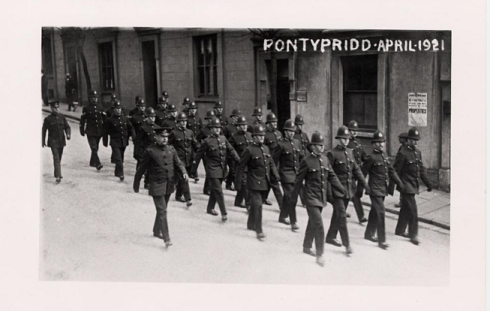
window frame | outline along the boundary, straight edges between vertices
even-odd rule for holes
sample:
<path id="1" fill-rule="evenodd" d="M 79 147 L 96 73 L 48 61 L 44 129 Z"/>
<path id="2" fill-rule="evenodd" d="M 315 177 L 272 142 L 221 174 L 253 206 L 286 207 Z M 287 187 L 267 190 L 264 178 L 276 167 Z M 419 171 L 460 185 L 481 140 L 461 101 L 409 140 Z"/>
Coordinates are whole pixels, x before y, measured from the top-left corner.
<path id="1" fill-rule="evenodd" d="M 193 36 L 194 62 L 193 68 L 195 84 L 195 93 L 197 98 L 206 99 L 218 99 L 220 95 L 220 62 L 221 58 L 219 51 L 219 37 L 217 33 L 213 33 L 209 34 L 204 34 Z M 206 62 L 207 58 L 205 54 L 203 57 L 203 61 L 201 64 L 200 59 L 201 49 L 205 48 L 209 41 L 211 44 L 211 56 L 209 57 L 210 63 Z M 205 78 L 207 77 L 212 77 L 212 85 L 210 85 L 210 81 Z M 201 70 L 204 72 L 201 76 Z M 204 77 L 204 81 L 200 80 Z"/>

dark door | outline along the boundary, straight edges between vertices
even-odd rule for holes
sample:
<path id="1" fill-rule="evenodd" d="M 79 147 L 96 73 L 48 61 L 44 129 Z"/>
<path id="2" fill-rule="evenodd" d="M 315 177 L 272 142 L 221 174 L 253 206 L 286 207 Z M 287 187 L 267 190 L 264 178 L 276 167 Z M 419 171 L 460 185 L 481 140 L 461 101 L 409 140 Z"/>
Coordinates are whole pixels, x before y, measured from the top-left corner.
<path id="1" fill-rule="evenodd" d="M 65 73 L 70 73 L 71 77 L 75 82 L 76 87 L 75 90 L 73 98 L 78 98 L 78 83 L 77 62 L 77 56 L 76 49 L 75 45 L 70 45 L 65 47 L 66 57 L 66 68 L 67 72 Z"/>
<path id="2" fill-rule="evenodd" d="M 143 41 L 142 44 L 144 79 L 145 101 L 147 106 L 155 107 L 156 106 L 158 94 L 157 93 L 157 71 L 155 57 L 155 41 Z"/>
<path id="3" fill-rule="evenodd" d="M 277 62 L 277 70 L 278 74 L 277 87 L 277 91 L 278 121 L 278 127 L 281 132 L 286 120 L 291 118 L 290 109 L 290 102 L 289 97 L 290 87 L 288 75 L 288 59 L 278 59 Z"/>

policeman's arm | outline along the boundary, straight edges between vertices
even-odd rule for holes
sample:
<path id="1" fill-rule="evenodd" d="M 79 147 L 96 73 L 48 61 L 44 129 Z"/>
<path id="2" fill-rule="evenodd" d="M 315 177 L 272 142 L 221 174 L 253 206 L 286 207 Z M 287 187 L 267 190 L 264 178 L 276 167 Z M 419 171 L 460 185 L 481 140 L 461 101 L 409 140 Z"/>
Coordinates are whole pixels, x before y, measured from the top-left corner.
<path id="1" fill-rule="evenodd" d="M 367 195 L 370 191 L 368 190 L 370 190 L 368 185 L 360 168 L 354 160 L 353 165 L 353 175 L 356 180 L 366 189 L 366 193 Z"/>
<path id="2" fill-rule="evenodd" d="M 168 138 L 168 145 L 170 145 L 174 146 L 175 140 L 175 135 L 174 130 L 172 130 L 169 135 Z"/>
<path id="3" fill-rule="evenodd" d="M 328 169 L 328 174 L 327 179 L 331 186 L 332 187 L 339 192 L 343 193 L 344 194 L 346 193 L 346 189 L 343 186 L 338 177 L 334 171 L 329 162 L 327 167 Z"/>
<path id="4" fill-rule="evenodd" d="M 80 132 L 81 136 L 85 136 L 85 123 L 86 121 L 85 108 L 83 108 L 82 113 L 80 120 Z"/>
<path id="5" fill-rule="evenodd" d="M 401 175 L 401 171 L 404 165 L 405 160 L 405 156 L 402 152 L 398 152 L 395 159 L 395 163 L 394 163 L 393 167 L 398 175 L 400 176 Z"/>
<path id="6" fill-rule="evenodd" d="M 45 147 L 46 133 L 48 129 L 47 120 L 47 118 L 45 118 L 43 123 L 42 130 L 42 147 Z"/>
<path id="7" fill-rule="evenodd" d="M 303 185 L 303 182 L 308 172 L 308 166 L 306 161 L 302 160 L 299 167 L 298 173 L 295 178 L 294 187 L 291 195 L 289 204 L 290 204 L 289 208 L 293 206 L 296 206 L 297 202 L 297 199 Z"/>
<path id="8" fill-rule="evenodd" d="M 185 181 L 189 180 L 188 179 L 188 175 L 184 165 L 178 156 L 178 155 L 175 149 L 172 151 L 173 157 L 174 169 L 180 171 Z"/>
<path id="9" fill-rule="evenodd" d="M 140 162 L 135 174 L 133 186 L 133 190 L 137 193 L 139 192 L 140 182 L 141 179 L 143 175 L 146 171 L 149 163 L 151 161 L 151 157 L 149 152 L 147 151 L 149 150 L 145 150 L 143 154 L 142 159 Z"/>
<path id="10" fill-rule="evenodd" d="M 199 149 L 197 151 L 194 157 L 194 160 L 192 166 L 191 172 L 193 176 L 197 174 L 197 169 L 201 160 L 205 153 L 208 148 L 208 145 L 206 140 L 203 140 L 201 145 Z"/>
<path id="11" fill-rule="evenodd" d="M 240 161 L 240 157 L 238 155 L 236 151 L 233 147 L 228 140 L 228 139 L 225 138 L 225 142 L 227 151 L 235 160 L 236 161 Z"/>
<path id="12" fill-rule="evenodd" d="M 65 117 L 64 119 L 64 130 L 66 134 L 67 139 L 70 140 L 71 136 L 71 128 Z"/>
<path id="13" fill-rule="evenodd" d="M 390 176 L 391 181 L 395 182 L 402 191 L 404 187 L 403 183 L 394 169 L 391 165 L 390 163 L 387 163 L 389 178 Z"/>
<path id="14" fill-rule="evenodd" d="M 192 131 L 191 134 L 192 132 L 191 137 L 191 142 L 193 150 L 198 150 L 200 146 L 200 144 L 197 140 L 194 133 Z"/>
<path id="15" fill-rule="evenodd" d="M 133 139 L 134 140 L 136 136 L 135 129 L 131 123 L 129 122 L 127 122 L 129 136 L 130 135 Z"/>
<path id="16" fill-rule="evenodd" d="M 361 170 L 364 176 L 366 176 L 368 175 L 371 168 L 374 162 L 374 160 L 371 155 L 367 155 L 364 160 L 364 161 L 361 166 Z"/>
<path id="17" fill-rule="evenodd" d="M 428 192 L 432 191 L 432 184 L 429 179 L 427 175 L 427 171 L 425 166 L 423 164 L 421 152 L 419 152 L 420 160 L 420 175 L 422 180 L 427 187 L 428 188 L 427 190 Z"/>
<path id="18" fill-rule="evenodd" d="M 109 125 L 110 123 L 108 122 L 104 124 L 103 129 L 103 144 L 106 148 L 108 145 L 108 139 L 109 129 Z"/>
<path id="19" fill-rule="evenodd" d="M 270 164 L 271 170 L 271 174 L 274 178 L 277 184 L 281 179 L 279 174 L 277 166 L 276 166 L 274 161 L 271 157 L 271 166 Z"/>
<path id="20" fill-rule="evenodd" d="M 246 148 L 243 152 L 239 161 L 237 165 L 235 179 L 235 186 L 239 191 L 242 186 L 242 182 L 244 171 L 247 166 L 251 156 L 249 148 Z"/>

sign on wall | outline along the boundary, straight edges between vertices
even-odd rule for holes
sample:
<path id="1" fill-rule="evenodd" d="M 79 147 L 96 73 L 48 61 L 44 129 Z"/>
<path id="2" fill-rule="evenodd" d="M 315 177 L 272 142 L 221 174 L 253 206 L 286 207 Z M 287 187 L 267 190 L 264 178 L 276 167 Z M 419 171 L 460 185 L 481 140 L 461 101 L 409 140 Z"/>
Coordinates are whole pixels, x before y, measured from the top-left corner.
<path id="1" fill-rule="evenodd" d="M 408 126 L 414 126 L 423 127 L 427 126 L 427 93 L 408 93 Z"/>

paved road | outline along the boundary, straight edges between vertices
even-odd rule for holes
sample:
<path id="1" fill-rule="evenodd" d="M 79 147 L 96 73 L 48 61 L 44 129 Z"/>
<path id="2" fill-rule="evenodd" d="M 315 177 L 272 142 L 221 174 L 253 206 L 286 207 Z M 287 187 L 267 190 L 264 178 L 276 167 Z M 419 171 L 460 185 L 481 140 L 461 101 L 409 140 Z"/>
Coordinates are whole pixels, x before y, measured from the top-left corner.
<path id="1" fill-rule="evenodd" d="M 171 198 L 168 214 L 171 240 L 175 244 L 166 250 L 162 241 L 151 236 L 155 212 L 153 201 L 144 188 L 137 194 L 131 190 L 135 168 L 132 145 L 127 148 L 125 166 L 126 181 L 121 182 L 114 175 L 114 167 L 110 162 L 110 148 L 101 147 L 99 154 L 104 167 L 100 172 L 88 166 L 90 151 L 86 138 L 79 135 L 77 123 L 70 121 L 73 136 L 65 150 L 62 162 L 63 181 L 57 185 L 53 176 L 52 156 L 49 148 L 42 149 L 41 216 L 40 278 L 45 280 L 112 281 L 222 283 L 326 284 L 339 285 L 449 285 L 449 231 L 420 224 L 420 245 L 416 247 L 403 238 L 392 235 L 397 221 L 389 217 L 386 224 L 390 249 L 386 251 L 363 239 L 365 226 L 357 224 L 355 214 L 348 223 L 354 254 L 350 257 L 345 257 L 343 249 L 327 245 L 325 252 L 326 266 L 322 268 L 315 264 L 315 258 L 302 254 L 302 242 L 307 219 L 306 209 L 298 207 L 298 220 L 301 230 L 294 234 L 288 226 L 277 223 L 278 209 L 276 204 L 264 207 L 263 222 L 267 239 L 263 242 L 256 240 L 254 232 L 246 230 L 247 213 L 243 210 L 232 206 L 235 192 L 224 191 L 230 220 L 224 225 L 219 218 L 205 213 L 208 197 L 202 194 L 203 179 L 197 184 L 191 183 L 194 204 L 190 209 Z M 333 208 L 329 204 L 323 212 L 324 223 L 328 226 Z M 353 206 L 349 210 L 354 214 Z"/>

